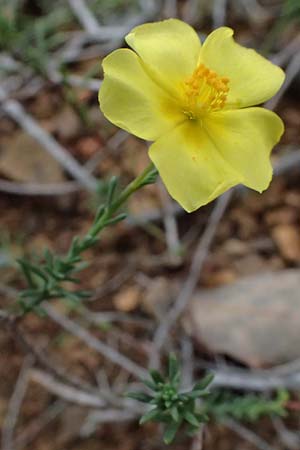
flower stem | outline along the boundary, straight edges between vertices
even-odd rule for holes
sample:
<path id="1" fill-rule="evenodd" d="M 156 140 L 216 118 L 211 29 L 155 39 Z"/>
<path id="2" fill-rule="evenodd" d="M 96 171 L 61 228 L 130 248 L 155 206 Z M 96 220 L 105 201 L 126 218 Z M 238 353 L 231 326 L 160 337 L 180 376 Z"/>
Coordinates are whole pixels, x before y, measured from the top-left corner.
<path id="1" fill-rule="evenodd" d="M 155 182 L 158 174 L 157 170 L 152 163 L 146 169 L 123 189 L 119 195 L 115 195 L 117 184 L 117 178 L 112 178 L 108 185 L 108 193 L 106 201 L 101 206 L 96 214 L 93 224 L 87 234 L 81 238 L 75 237 L 66 255 L 60 256 L 53 254 L 46 249 L 43 263 L 35 264 L 25 259 L 19 261 L 20 266 L 27 281 L 27 288 L 22 291 L 20 297 L 20 303 L 24 314 L 30 311 L 34 310 L 38 311 L 44 300 L 54 298 L 64 298 L 74 301 L 78 301 L 88 296 L 88 292 L 80 291 L 68 290 L 63 282 L 70 281 L 68 282 L 79 283 L 76 274 L 83 269 L 86 265 L 82 257 L 82 253 L 89 248 L 95 246 L 98 241 L 99 235 L 104 228 L 117 223 L 125 218 L 126 214 L 116 214 L 123 205 L 132 194 L 144 186 Z"/>
<path id="2" fill-rule="evenodd" d="M 112 217 L 127 200 L 131 195 L 142 187 L 148 184 L 154 183 L 158 174 L 157 170 L 153 164 L 154 163 L 150 163 L 144 171 L 131 182 L 127 185 L 118 197 L 111 203 L 103 214 L 90 230 L 90 234 L 92 237 L 96 237 L 102 229 L 106 226 L 106 222 Z"/>

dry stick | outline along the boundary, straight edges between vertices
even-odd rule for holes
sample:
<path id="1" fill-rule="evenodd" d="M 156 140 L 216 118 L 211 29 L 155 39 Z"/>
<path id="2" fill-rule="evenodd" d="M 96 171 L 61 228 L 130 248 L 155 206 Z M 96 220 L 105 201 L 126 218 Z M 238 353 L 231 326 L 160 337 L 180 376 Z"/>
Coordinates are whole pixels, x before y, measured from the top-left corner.
<path id="1" fill-rule="evenodd" d="M 225 24 L 226 20 L 226 18 L 227 0 L 214 0 L 213 10 L 212 14 L 213 18 L 213 28 L 217 28 Z"/>
<path id="2" fill-rule="evenodd" d="M 290 450 L 299 450 L 300 446 L 300 438 L 297 433 L 288 429 L 285 425 L 282 419 L 279 417 L 273 416 L 275 417 L 271 417 L 271 420 L 277 434 L 280 440 L 284 446 L 285 447 Z"/>
<path id="3" fill-rule="evenodd" d="M 274 170 L 274 175 L 281 175 L 287 172 L 292 169 L 296 169 L 299 168 L 300 162 L 300 150 L 298 150 L 291 152 L 291 153 L 281 157 L 280 158 L 276 163 L 275 161 Z"/>
<path id="4" fill-rule="evenodd" d="M 101 26 L 92 12 L 84 0 L 68 0 L 70 6 L 74 14 L 85 31 L 90 35 L 96 39 L 101 41 L 109 40 L 111 39 L 116 40 L 122 38 L 126 32 L 126 27 L 122 26 Z"/>
<path id="5" fill-rule="evenodd" d="M 171 259 L 176 263 L 182 261 L 178 253 L 181 247 L 179 237 L 178 228 L 174 212 L 172 206 L 172 201 L 169 196 L 163 183 L 159 179 L 158 186 L 159 190 L 159 194 L 161 199 L 163 214 L 163 220 L 165 229 L 167 246 Z"/>
<path id="6" fill-rule="evenodd" d="M 267 8 L 263 6 L 256 0 L 239 0 L 240 3 L 244 9 L 249 18 L 255 21 L 257 21 L 258 16 L 261 20 L 267 20 L 271 18 L 270 14 L 267 9 Z M 234 7 L 237 3 L 239 2 L 234 2 Z"/>
<path id="7" fill-rule="evenodd" d="M 69 181 L 70 182 L 52 183 L 18 183 L 0 179 L 0 191 L 15 195 L 42 196 L 56 196 L 74 193 L 79 191 L 81 187 L 77 182 Z M 116 151 L 122 143 L 127 138 L 128 134 L 122 130 L 118 130 L 106 143 L 106 147 L 111 151 Z M 99 153 L 90 158 L 84 165 L 84 167 L 90 174 L 94 171 L 103 155 Z"/>
<path id="8" fill-rule="evenodd" d="M 84 0 L 69 0 L 69 4 L 73 12 L 87 33 L 97 40 L 104 41 L 110 40 L 114 48 L 117 41 L 123 41 L 124 35 L 134 26 L 151 18 L 156 15 L 158 2 L 154 0 L 140 0 L 139 4 L 142 10 L 140 14 L 129 17 L 129 19 L 120 26 L 101 26 L 91 11 L 86 4 Z"/>
<path id="9" fill-rule="evenodd" d="M 91 11 L 86 5 L 84 0 L 69 0 L 69 4 L 74 13 L 82 26 L 87 31 L 92 34 L 96 34 L 99 30 L 99 24 L 97 20 Z"/>
<path id="10" fill-rule="evenodd" d="M 286 69 L 286 76 L 285 81 L 283 85 L 283 88 L 271 99 L 267 102 L 266 101 L 265 107 L 269 109 L 274 110 L 277 106 L 282 97 L 291 84 L 295 78 L 299 73 L 300 69 L 300 51 L 293 56 Z"/>
<path id="11" fill-rule="evenodd" d="M 82 426 L 80 430 L 80 437 L 86 438 L 93 434 L 96 428 L 99 423 L 121 422 L 125 422 L 140 418 L 142 412 L 133 410 L 123 409 L 108 409 L 101 411 L 98 410 L 90 412 L 85 422 Z"/>
<path id="12" fill-rule="evenodd" d="M 76 192 L 81 189 L 77 182 L 73 182 L 49 183 L 45 184 L 39 183 L 19 183 L 0 179 L 0 191 L 3 192 L 16 195 L 41 196 L 56 196 L 68 194 Z"/>
<path id="13" fill-rule="evenodd" d="M 48 303 L 42 306 L 46 311 L 48 316 L 66 330 L 84 342 L 90 347 L 115 364 L 121 367 L 127 371 L 135 377 L 142 378 L 147 377 L 147 371 L 143 368 L 132 361 L 114 349 L 99 340 L 86 330 L 76 323 L 67 317 L 62 315 L 53 309 Z"/>
<path id="14" fill-rule="evenodd" d="M 158 355 L 163 345 L 172 326 L 177 320 L 185 308 L 197 285 L 200 273 L 208 253 L 220 221 L 232 196 L 232 191 L 228 191 L 218 199 L 218 200 L 209 218 L 207 225 L 194 254 L 187 279 L 183 285 L 175 302 L 171 309 L 168 313 L 164 321 L 160 323 L 154 336 L 154 350 L 150 359 L 150 367 L 159 367 L 159 362 Z"/>
<path id="15" fill-rule="evenodd" d="M 66 403 L 61 400 L 57 400 L 47 408 L 45 412 L 42 412 L 39 416 L 34 418 L 23 430 L 19 433 L 14 442 L 14 450 L 21 450 L 29 445 L 41 431 L 44 428 L 52 421 L 56 419 L 64 410 L 66 407 Z"/>
<path id="16" fill-rule="evenodd" d="M 272 374 L 270 369 L 269 374 L 253 373 L 253 371 L 241 370 L 233 370 L 211 369 L 214 374 L 214 379 L 212 383 L 212 387 L 221 387 L 235 389 L 263 392 L 270 391 L 282 388 L 296 390 L 300 388 L 300 373 L 296 373 L 292 375 L 282 375 Z"/>
<path id="17" fill-rule="evenodd" d="M 27 356 L 24 360 L 18 379 L 16 383 L 14 391 L 9 402 L 7 414 L 4 420 L 2 431 L 2 450 L 14 450 L 14 441 L 13 437 L 15 428 L 19 414 L 22 403 L 28 387 L 30 369 L 33 363 L 33 359 L 32 356 Z"/>
<path id="18" fill-rule="evenodd" d="M 227 419 L 222 421 L 222 422 L 225 426 L 229 428 L 245 440 L 249 442 L 255 446 L 260 450 L 274 450 L 274 448 L 272 447 L 264 440 L 255 433 L 249 429 L 243 426 L 239 423 L 231 419 Z"/>
<path id="19" fill-rule="evenodd" d="M 192 441 L 192 446 L 191 444 L 190 450 L 201 450 L 203 449 L 204 437 L 204 431 L 205 427 L 202 423 L 200 426 L 200 428 L 194 437 Z"/>
<path id="20" fill-rule="evenodd" d="M 177 0 L 165 0 L 164 3 L 163 12 L 164 17 L 169 18 L 174 18 L 178 17 L 178 9 Z"/>
<path id="21" fill-rule="evenodd" d="M 60 63 L 60 61 L 52 61 L 48 66 L 47 71 L 47 75 L 50 81 L 56 84 L 59 84 L 65 81 L 72 86 L 87 89 L 94 92 L 98 92 L 101 85 L 102 81 L 101 79 L 91 78 L 86 78 L 79 76 L 75 75 L 71 75 L 65 76 L 58 71 L 57 67 Z"/>
<path id="22" fill-rule="evenodd" d="M 66 375 L 65 369 L 61 367 L 48 358 L 50 357 L 45 355 L 42 349 L 35 347 L 32 343 L 28 338 L 18 323 L 18 319 L 8 317 L 7 321 L 13 336 L 15 340 L 19 342 L 23 349 L 33 356 L 40 365 L 45 368 L 57 378 L 63 380 L 67 383 L 77 388 L 83 388 L 90 392 L 94 392 L 93 386 L 89 384 L 75 375 Z"/>
<path id="23" fill-rule="evenodd" d="M 71 175 L 82 185 L 89 191 L 95 191 L 97 188 L 97 180 L 83 167 L 72 157 L 68 151 L 64 148 L 50 135 L 41 127 L 35 119 L 31 117 L 17 101 L 7 99 L 3 89 L 0 88 L 0 98 L 2 110 L 14 120 L 30 135 L 40 143 L 51 156 L 55 158 L 64 168 Z"/>
<path id="24" fill-rule="evenodd" d="M 270 369 L 266 369 L 258 371 L 259 373 L 260 371 L 263 375 L 267 375 L 270 373 L 274 375 L 286 376 L 291 375 L 295 373 L 299 373 L 300 371 L 300 358 L 295 359 L 295 360 L 275 366 Z"/>
<path id="25" fill-rule="evenodd" d="M 300 45 L 300 35 L 298 34 L 295 38 L 290 41 L 284 48 L 271 58 L 272 62 L 277 65 L 282 66 L 288 62 L 292 57 L 293 55 L 299 51 Z"/>
<path id="26" fill-rule="evenodd" d="M 77 403 L 82 406 L 87 406 L 93 408 L 101 407 L 105 407 L 107 403 L 95 393 L 90 393 L 73 387 L 61 382 L 51 375 L 41 370 L 35 369 L 30 370 L 30 378 L 34 381 L 40 384 L 47 390 L 53 393 L 57 396 L 69 402 Z"/>
<path id="27" fill-rule="evenodd" d="M 191 387 L 194 383 L 194 349 L 192 341 L 189 336 L 183 336 L 181 340 L 181 344 L 182 366 L 182 385 L 183 389 L 187 389 Z"/>

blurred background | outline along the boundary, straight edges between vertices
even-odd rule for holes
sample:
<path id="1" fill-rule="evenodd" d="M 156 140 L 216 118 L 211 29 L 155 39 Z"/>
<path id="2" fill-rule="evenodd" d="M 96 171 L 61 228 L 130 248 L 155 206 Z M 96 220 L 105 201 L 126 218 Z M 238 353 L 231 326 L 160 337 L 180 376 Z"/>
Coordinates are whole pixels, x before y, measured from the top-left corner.
<path id="1" fill-rule="evenodd" d="M 262 416 L 255 409 L 252 420 L 220 411 L 205 429 L 193 438 L 180 435 L 170 449 L 251 450 L 300 449 L 300 177 L 300 0 L 0 0 L 0 363 L 0 424 L 3 450 L 156 450 L 164 448 L 159 427 L 151 423 L 139 428 L 136 404 L 123 402 L 122 394 L 135 384 L 131 362 L 141 369 L 173 349 L 180 356 L 184 386 L 188 386 L 208 368 L 215 372 L 215 388 L 227 393 L 229 409 L 236 398 L 248 399 L 251 392 L 270 400 L 279 387 L 289 393 L 285 418 Z M 16 259 L 24 256 L 36 260 L 45 248 L 60 254 L 67 252 L 73 236 L 87 233 L 109 177 L 116 174 L 124 185 L 140 173 L 148 163 L 146 143 L 107 123 L 98 108 L 97 95 L 102 76 L 101 61 L 111 50 L 124 46 L 124 36 L 136 24 L 176 16 L 194 26 L 202 39 L 214 28 L 224 25 L 232 27 L 239 43 L 256 49 L 286 71 L 286 81 L 282 90 L 265 106 L 276 111 L 285 122 L 286 132 L 273 154 L 274 178 L 269 189 L 261 195 L 238 187 L 215 202 L 192 214 L 187 214 L 171 200 L 160 182 L 145 188 L 132 197 L 126 206 L 128 219 L 105 231 L 97 247 L 85 253 L 90 266 L 80 273 L 80 288 L 93 291 L 92 297 L 81 305 L 53 300 L 46 317 L 31 313 L 23 319 L 17 330 L 6 317 L 24 284 Z"/>

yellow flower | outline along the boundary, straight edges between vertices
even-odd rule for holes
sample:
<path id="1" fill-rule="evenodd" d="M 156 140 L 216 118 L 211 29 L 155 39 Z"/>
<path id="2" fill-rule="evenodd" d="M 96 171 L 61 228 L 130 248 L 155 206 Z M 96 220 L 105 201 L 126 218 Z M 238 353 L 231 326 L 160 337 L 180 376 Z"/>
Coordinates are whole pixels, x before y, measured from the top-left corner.
<path id="1" fill-rule="evenodd" d="M 279 141 L 284 129 L 281 119 L 271 111 L 253 106 L 264 102 L 278 91 L 284 80 L 283 71 L 251 49 L 244 48 L 233 40 L 233 30 L 226 27 L 218 28 L 209 35 L 202 46 L 196 32 L 188 25 L 180 20 L 170 19 L 165 21 L 141 25 L 133 29 L 126 37 L 126 41 L 132 49 L 117 49 L 103 60 L 104 80 L 99 93 L 100 106 L 105 116 L 116 125 L 141 138 L 155 142 L 150 146 L 149 154 L 169 192 L 185 209 L 190 212 L 209 202 L 234 185 L 241 183 L 260 192 L 267 188 L 272 178 L 272 168 L 270 162 L 270 153 L 274 145 Z"/>

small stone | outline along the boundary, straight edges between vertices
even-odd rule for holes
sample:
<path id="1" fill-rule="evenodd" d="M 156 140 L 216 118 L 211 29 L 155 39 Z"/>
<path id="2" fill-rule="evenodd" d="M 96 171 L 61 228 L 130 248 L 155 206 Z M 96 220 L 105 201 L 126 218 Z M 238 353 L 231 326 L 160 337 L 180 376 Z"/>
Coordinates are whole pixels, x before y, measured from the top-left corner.
<path id="1" fill-rule="evenodd" d="M 296 263 L 300 261 L 300 231 L 295 225 L 283 224 L 275 227 L 272 232 L 272 236 L 281 254 L 287 261 Z"/>
<path id="2" fill-rule="evenodd" d="M 114 297 L 113 302 L 116 308 L 120 311 L 125 312 L 129 312 L 133 310 L 139 305 L 141 297 L 141 292 L 139 288 L 135 286 L 131 286 L 123 289 Z"/>
<path id="3" fill-rule="evenodd" d="M 201 348 L 205 347 L 210 353 L 227 355 L 253 367 L 265 367 L 289 362 L 300 357 L 300 300 L 299 291 L 300 269 L 289 269 L 247 277 L 227 286 L 211 289 L 203 289 L 196 292 L 190 304 L 184 323 L 186 328 L 200 344 Z"/>

